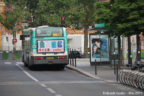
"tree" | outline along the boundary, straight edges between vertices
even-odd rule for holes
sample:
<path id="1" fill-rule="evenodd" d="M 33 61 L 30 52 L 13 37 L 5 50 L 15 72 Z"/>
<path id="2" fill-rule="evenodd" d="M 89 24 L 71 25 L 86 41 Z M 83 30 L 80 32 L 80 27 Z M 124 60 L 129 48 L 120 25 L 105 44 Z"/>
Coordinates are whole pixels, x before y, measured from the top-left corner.
<path id="1" fill-rule="evenodd" d="M 6 9 L 3 14 L 4 14 L 6 18 L 2 18 L 1 21 L 1 22 L 7 29 L 12 30 L 13 38 L 16 38 L 16 32 L 22 30 L 21 28 L 23 27 L 19 28 L 16 27 L 19 26 L 20 22 L 23 22 L 23 20 L 25 20 L 29 15 L 28 16 L 29 12 L 24 9 L 25 5 L 25 0 L 7 0 L 6 4 L 6 8 L 4 9 Z M 13 51 L 17 50 L 16 49 L 16 47 L 14 43 Z"/>
<path id="2" fill-rule="evenodd" d="M 95 20 L 95 2 L 98 0 L 79 0 L 79 3 L 82 4 L 82 8 L 84 13 L 82 15 L 82 20 L 81 18 L 82 21 L 81 22 L 84 28 L 84 57 L 88 57 L 88 30 L 89 26 L 93 25 Z"/>
<path id="3" fill-rule="evenodd" d="M 143 18 L 144 10 L 144 1 L 142 0 L 111 0 L 110 2 L 104 3 L 97 3 L 97 8 L 96 12 L 98 16 L 96 19 L 96 22 L 102 22 L 106 23 L 108 30 L 110 30 L 111 34 L 116 36 L 120 35 L 129 36 L 142 32 L 144 29 L 144 25 L 143 27 L 144 21 L 144 16 Z"/>
<path id="4" fill-rule="evenodd" d="M 144 30 L 144 1 L 142 0 L 112 0 L 108 3 L 103 3 L 97 4 L 97 8 L 99 9 L 96 13 L 100 16 L 96 21 L 102 21 L 106 24 L 107 28 L 109 31 L 111 35 L 118 36 L 122 35 L 128 37 L 132 35 L 137 34 L 137 35 Z M 129 52 L 131 52 L 130 45 L 129 43 Z M 131 54 L 132 53 L 129 53 L 129 59 Z M 128 40 L 130 44 L 130 37 Z M 129 63 L 131 64 L 131 60 L 128 61 L 130 61 Z M 102 10 L 101 13 L 99 10 Z M 138 47 L 137 49 L 139 49 Z"/>
<path id="5" fill-rule="evenodd" d="M 73 8 L 75 7 L 73 7 L 76 0 L 39 0 L 39 3 L 38 1 L 37 6 L 35 10 L 34 11 L 34 22 L 32 23 L 36 24 L 33 26 L 45 25 L 56 26 L 60 26 L 61 24 L 61 17 L 65 17 L 66 19 L 66 24 L 68 27 L 71 23 L 71 21 L 72 13 L 74 12 Z"/>

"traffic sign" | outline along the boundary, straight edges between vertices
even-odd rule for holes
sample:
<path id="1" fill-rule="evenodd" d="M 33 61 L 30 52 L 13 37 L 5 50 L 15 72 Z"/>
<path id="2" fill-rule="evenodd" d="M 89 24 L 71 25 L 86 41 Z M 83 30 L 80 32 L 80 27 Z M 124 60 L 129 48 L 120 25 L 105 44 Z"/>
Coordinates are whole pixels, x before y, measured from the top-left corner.
<path id="1" fill-rule="evenodd" d="M 17 39 L 15 38 L 13 38 L 12 41 L 13 44 L 17 42 Z"/>
<path id="2" fill-rule="evenodd" d="M 94 27 L 97 28 L 101 28 L 105 27 L 105 24 L 103 23 L 99 24 L 95 24 Z"/>

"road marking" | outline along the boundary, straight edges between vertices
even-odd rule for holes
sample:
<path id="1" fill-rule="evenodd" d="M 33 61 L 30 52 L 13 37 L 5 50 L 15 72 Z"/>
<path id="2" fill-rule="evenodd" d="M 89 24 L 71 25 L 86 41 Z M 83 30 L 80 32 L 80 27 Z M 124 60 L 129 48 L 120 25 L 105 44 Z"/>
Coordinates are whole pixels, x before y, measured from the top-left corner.
<path id="1" fill-rule="evenodd" d="M 47 86 L 39 81 L 39 80 L 34 77 L 29 73 L 22 68 L 19 63 L 19 62 L 15 65 L 22 70 L 26 75 L 39 84 L 43 87 L 47 89 L 50 93 L 55 94 L 57 93 L 51 88 L 47 88 Z M 63 96 L 61 95 L 55 95 L 58 96 Z"/>
<path id="2" fill-rule="evenodd" d="M 54 96 L 61 96 L 63 95 L 57 94 Z"/>
<path id="3" fill-rule="evenodd" d="M 45 84 L 39 83 L 42 87 L 46 88 L 47 86 Z"/>
<path id="4" fill-rule="evenodd" d="M 105 81 L 110 83 L 114 83 L 116 81 L 110 80 L 105 80 Z"/>
<path id="5" fill-rule="evenodd" d="M 47 88 L 46 84 L 88 84 L 101 83 L 107 83 L 103 81 L 44 81 L 34 82 L 30 81 L 26 82 L 12 81 L 7 81 L 9 82 L 0 82 L 0 85 L 31 85 L 40 84 L 42 87 Z"/>
<path id="6" fill-rule="evenodd" d="M 10 62 L 4 62 L 4 64 L 9 65 L 12 63 Z"/>
<path id="7" fill-rule="evenodd" d="M 47 84 L 87 84 L 100 83 L 105 83 L 105 81 L 43 81 L 40 83 Z"/>
<path id="8" fill-rule="evenodd" d="M 0 82 L 0 85 L 34 85 L 38 83 L 36 82 L 25 82 L 13 81 L 10 81 L 6 82 Z"/>
<path id="9" fill-rule="evenodd" d="M 36 82 L 39 82 L 39 80 L 34 77 L 26 71 L 18 64 L 15 65 L 19 67 L 17 68 L 19 68 L 29 77 Z"/>
<path id="10" fill-rule="evenodd" d="M 16 62 L 16 64 L 22 65 L 24 63 L 22 62 Z"/>
<path id="11" fill-rule="evenodd" d="M 55 94 L 57 93 L 51 88 L 46 88 L 50 93 Z"/>

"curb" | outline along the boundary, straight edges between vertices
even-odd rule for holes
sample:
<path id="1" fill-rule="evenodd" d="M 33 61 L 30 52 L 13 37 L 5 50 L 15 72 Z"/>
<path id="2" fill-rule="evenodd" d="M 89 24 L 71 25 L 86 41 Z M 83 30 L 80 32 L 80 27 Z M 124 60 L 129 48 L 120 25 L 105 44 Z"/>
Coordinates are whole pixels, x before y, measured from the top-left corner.
<path id="1" fill-rule="evenodd" d="M 65 67 L 71 70 L 73 70 L 82 74 L 88 77 L 96 79 L 101 80 L 105 82 L 112 83 L 117 83 L 115 81 L 109 80 L 105 80 L 101 78 L 98 76 L 93 75 L 81 69 L 71 66 L 68 65 Z"/>
<path id="2" fill-rule="evenodd" d="M 96 79 L 102 80 L 104 79 L 99 78 L 101 77 L 95 76 L 81 69 L 71 66 L 70 67 L 69 65 L 65 67 L 71 70 L 73 70 L 82 74 L 89 77 Z"/>

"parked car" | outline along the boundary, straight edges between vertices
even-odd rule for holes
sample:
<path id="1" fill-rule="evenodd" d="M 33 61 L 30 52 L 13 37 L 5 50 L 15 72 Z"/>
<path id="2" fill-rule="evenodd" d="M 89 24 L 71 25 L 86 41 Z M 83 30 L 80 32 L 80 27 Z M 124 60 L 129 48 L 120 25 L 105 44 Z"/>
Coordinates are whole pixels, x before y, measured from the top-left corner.
<path id="1" fill-rule="evenodd" d="M 69 58 L 82 58 L 82 54 L 78 51 L 70 51 L 69 54 Z"/>

